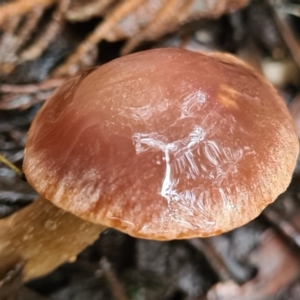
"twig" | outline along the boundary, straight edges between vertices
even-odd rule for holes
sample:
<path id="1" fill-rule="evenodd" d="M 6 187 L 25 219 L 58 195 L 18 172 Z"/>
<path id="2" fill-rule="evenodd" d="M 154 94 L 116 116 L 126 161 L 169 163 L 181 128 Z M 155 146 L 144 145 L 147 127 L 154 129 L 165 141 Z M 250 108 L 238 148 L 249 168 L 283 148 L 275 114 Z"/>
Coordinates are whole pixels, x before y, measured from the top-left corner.
<path id="1" fill-rule="evenodd" d="M 99 43 L 112 28 L 114 26 L 125 16 L 141 4 L 141 0 L 128 0 L 120 4 L 112 13 L 108 15 L 102 23 L 88 36 L 86 40 L 82 42 L 73 54 L 69 57 L 65 63 L 56 69 L 53 73 L 54 77 L 59 77 L 69 75 L 73 75 L 79 71 L 78 64 L 82 61 L 82 57 L 91 51 L 92 51 L 96 44 Z"/>
<path id="2" fill-rule="evenodd" d="M 21 170 L 12 163 L 1 154 L 0 155 L 0 162 L 2 162 L 4 164 L 12 170 L 18 175 L 22 178 L 25 178 L 25 176 L 22 170 Z"/>
<path id="3" fill-rule="evenodd" d="M 46 80 L 39 84 L 19 85 L 10 85 L 6 84 L 0 85 L 0 93 L 4 93 L 1 97 L 0 104 L 0 109 L 3 110 L 22 109 L 26 109 L 32 105 L 39 102 L 44 101 L 51 95 L 54 89 L 55 89 L 63 83 L 64 79 L 50 79 Z"/>
<path id="4" fill-rule="evenodd" d="M 287 237 L 292 241 L 299 247 L 300 247 L 300 234 L 292 225 L 273 209 L 269 207 L 268 208 L 264 210 L 263 215 L 266 219 L 276 227 Z"/>
<path id="5" fill-rule="evenodd" d="M 49 44 L 51 43 L 62 29 L 64 23 L 64 19 L 63 17 L 65 12 L 70 4 L 70 0 L 61 0 L 56 10 L 53 15 L 52 19 L 43 33 L 32 46 L 21 54 L 20 63 L 29 60 L 33 60 L 41 55 Z"/>
<path id="6" fill-rule="evenodd" d="M 131 52 L 143 41 L 155 40 L 156 39 L 163 35 L 164 32 L 168 32 L 179 23 L 180 25 L 188 16 L 189 9 L 192 4 L 195 0 L 187 0 L 182 2 L 175 0 L 171 0 L 159 10 L 148 25 L 142 30 L 137 34 L 131 37 L 122 49 L 121 54 L 123 55 L 127 54 Z"/>
<path id="7" fill-rule="evenodd" d="M 36 93 L 42 91 L 53 89 L 58 87 L 66 80 L 64 79 L 49 79 L 37 84 L 20 85 L 16 85 L 4 84 L 0 85 L 0 92 L 5 93 L 23 94 Z"/>
<path id="8" fill-rule="evenodd" d="M 18 16 L 23 15 L 30 11 L 34 6 L 38 6 L 47 7 L 49 6 L 57 0 L 18 0 L 20 1 L 16 1 L 5 4 L 0 5 L 0 25 L 6 20 L 14 16 Z"/>
<path id="9" fill-rule="evenodd" d="M 21 16 L 12 17 L 6 21 L 7 25 L 5 26 L 2 38 L 0 44 L 0 56 L 2 64 L 1 69 L 2 74 L 8 74 L 12 72 L 15 68 L 19 62 L 20 58 L 18 52 L 22 46 L 26 43 L 35 29 L 38 22 L 43 14 L 44 9 L 40 6 L 35 6 L 32 11 L 29 12 L 25 19 L 25 21 L 20 30 L 19 33 L 16 33 L 18 27 L 23 19 Z"/>
<path id="10" fill-rule="evenodd" d="M 72 22 L 84 21 L 89 19 L 92 17 L 101 15 L 115 0 L 103 0 L 99 1 L 93 1 L 90 3 L 86 1 L 85 5 L 82 7 L 71 7 L 66 11 L 65 15 L 66 19 Z"/>
<path id="11" fill-rule="evenodd" d="M 199 251 L 202 252 L 210 263 L 213 269 L 222 281 L 227 281 L 232 280 L 232 277 L 225 263 L 222 258 L 217 252 L 211 244 L 208 238 L 204 238 L 206 239 L 192 239 L 188 241 L 191 245 Z"/>
<path id="12" fill-rule="evenodd" d="M 280 11 L 270 4 L 271 9 L 272 8 L 274 19 L 283 39 L 287 45 L 290 51 L 290 52 L 299 68 L 300 68 L 300 45 L 294 36 L 292 30 L 283 16 L 281 12 L 278 12 Z"/>
<path id="13" fill-rule="evenodd" d="M 31 34 L 36 27 L 39 21 L 43 14 L 44 10 L 45 9 L 41 6 L 36 6 L 27 14 L 25 23 L 22 27 L 18 35 L 18 39 L 17 48 L 18 51 L 20 47 L 25 44 L 30 37 Z"/>
<path id="14" fill-rule="evenodd" d="M 128 300 L 128 299 L 125 292 L 124 287 L 117 277 L 114 271 L 113 270 L 111 265 L 109 261 L 106 257 L 102 257 L 100 261 L 100 266 L 104 276 L 108 282 L 111 288 L 111 291 L 115 300 Z"/>

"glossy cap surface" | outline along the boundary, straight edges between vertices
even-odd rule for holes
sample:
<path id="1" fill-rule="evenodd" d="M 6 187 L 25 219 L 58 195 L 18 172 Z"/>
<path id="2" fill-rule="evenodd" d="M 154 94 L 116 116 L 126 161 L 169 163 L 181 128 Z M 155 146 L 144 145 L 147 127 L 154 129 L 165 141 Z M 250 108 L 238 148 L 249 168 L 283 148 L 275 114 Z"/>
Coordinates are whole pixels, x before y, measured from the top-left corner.
<path id="1" fill-rule="evenodd" d="M 180 49 L 171 48 L 146 51 L 119 58 L 100 67 L 68 81 L 56 91 L 40 110 L 29 131 L 24 164 L 24 169 L 28 180 L 37 191 L 56 205 L 84 219 L 118 229 L 136 237 L 163 240 L 215 235 L 242 225 L 253 219 L 288 186 L 295 164 L 298 152 L 298 142 L 293 124 L 284 103 L 270 84 L 243 63 L 229 55 L 215 54 L 209 56 Z"/>

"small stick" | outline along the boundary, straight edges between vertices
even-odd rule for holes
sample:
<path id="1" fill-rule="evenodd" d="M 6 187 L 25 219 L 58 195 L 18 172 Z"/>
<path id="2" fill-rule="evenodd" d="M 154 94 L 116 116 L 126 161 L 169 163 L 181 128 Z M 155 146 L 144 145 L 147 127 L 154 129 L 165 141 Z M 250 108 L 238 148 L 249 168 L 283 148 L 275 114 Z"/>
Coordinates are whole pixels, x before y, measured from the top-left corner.
<path id="1" fill-rule="evenodd" d="M 129 0 L 122 3 L 114 10 L 105 19 L 78 47 L 72 55 L 68 58 L 66 62 L 61 65 L 61 66 L 54 70 L 53 75 L 55 77 L 60 77 L 68 75 L 74 75 L 79 71 L 78 64 L 82 61 L 82 57 L 86 54 L 93 50 L 96 44 L 100 42 L 112 29 L 119 22 L 128 14 L 135 9 L 141 4 L 141 0 Z"/>
<path id="2" fill-rule="evenodd" d="M 294 242 L 296 246 L 300 247 L 300 234 L 294 226 L 286 220 L 272 208 L 269 207 L 263 211 L 263 216 L 271 223 L 276 227 L 288 238 L 293 242 Z"/>
<path id="3" fill-rule="evenodd" d="M 17 40 L 16 50 L 19 50 L 21 46 L 23 46 L 28 40 L 36 27 L 42 16 L 44 11 L 43 7 L 39 6 L 37 6 L 33 8 L 33 9 L 26 17 L 26 21 L 20 30 L 18 34 L 18 42 Z"/>
<path id="4" fill-rule="evenodd" d="M 153 17 L 150 23 L 142 30 L 137 34 L 130 38 L 121 51 L 121 55 L 129 54 L 131 52 L 142 42 L 145 41 L 155 40 L 161 36 L 166 32 L 168 32 L 174 28 L 176 28 L 176 24 L 180 25 L 185 19 L 188 15 L 188 12 L 190 7 L 194 1 L 190 0 L 182 1 L 182 2 L 175 0 L 169 0 Z"/>
<path id="5" fill-rule="evenodd" d="M 294 36 L 292 31 L 290 27 L 279 11 L 270 4 L 270 6 L 272 9 L 275 22 L 280 32 L 282 37 L 286 44 L 290 52 L 299 68 L 300 68 L 300 45 Z"/>
<path id="6" fill-rule="evenodd" d="M 32 10 L 34 6 L 38 6 L 47 7 L 51 5 L 56 0 L 33 0 L 35 1 L 29 0 L 20 0 L 18 1 L 10 2 L 6 4 L 1 5 L 0 8 L 0 25 L 6 20 L 11 17 L 14 16 L 20 16 L 25 14 L 31 10 Z"/>
<path id="7" fill-rule="evenodd" d="M 100 261 L 100 266 L 104 276 L 111 288 L 112 293 L 115 300 L 128 300 L 127 296 L 126 295 L 124 287 L 117 277 L 109 261 L 106 257 L 102 257 Z"/>
<path id="8" fill-rule="evenodd" d="M 21 58 L 20 61 L 22 62 L 30 60 L 33 60 L 41 55 L 49 44 L 52 42 L 57 35 L 62 29 L 64 22 L 64 17 L 63 19 L 64 13 L 68 8 L 70 1 L 71 0 L 61 0 L 58 5 L 57 9 L 54 13 L 51 21 L 48 25 L 44 32 L 31 47 L 27 49 L 21 54 Z"/>
<path id="9" fill-rule="evenodd" d="M 216 273 L 222 281 L 226 282 L 232 280 L 232 277 L 225 263 L 220 255 L 219 255 L 211 244 L 208 237 L 204 239 L 192 239 L 187 242 L 194 247 L 196 249 L 204 254 L 204 255 L 210 263 L 211 266 Z"/>
<path id="10" fill-rule="evenodd" d="M 0 92 L 5 93 L 24 94 L 37 93 L 43 91 L 50 90 L 58 87 L 66 80 L 64 79 L 49 79 L 37 84 L 18 85 L 4 84 L 0 84 Z"/>
<path id="11" fill-rule="evenodd" d="M 84 21 L 88 20 L 95 16 L 98 16 L 104 13 L 107 8 L 115 1 L 113 0 L 103 0 L 101 1 L 96 1 L 89 3 L 84 3 L 84 5 L 79 7 L 70 7 L 65 13 L 65 18 L 69 21 L 73 22 Z"/>
<path id="12" fill-rule="evenodd" d="M 18 175 L 22 178 L 25 178 L 25 176 L 22 170 L 20 169 L 12 163 L 6 158 L 1 154 L 0 155 L 0 162 L 1 162 L 11 169 L 12 170 Z"/>

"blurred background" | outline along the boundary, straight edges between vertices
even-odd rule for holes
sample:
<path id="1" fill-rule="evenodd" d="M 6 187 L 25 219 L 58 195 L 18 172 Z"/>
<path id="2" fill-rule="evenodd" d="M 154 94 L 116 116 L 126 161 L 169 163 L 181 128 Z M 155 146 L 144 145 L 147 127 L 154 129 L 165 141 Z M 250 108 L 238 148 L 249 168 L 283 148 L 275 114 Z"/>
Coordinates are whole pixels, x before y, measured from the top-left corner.
<path id="1" fill-rule="evenodd" d="M 298 136 L 300 136 L 300 79 L 299 75 L 300 59 L 300 1 L 283 0 L 7 0 L 0 0 L 0 152 L 12 162 L 21 167 L 27 131 L 36 113 L 53 91 L 67 78 L 90 68 L 131 52 L 159 47 L 180 47 L 196 51 L 219 51 L 233 53 L 247 62 L 273 84 L 285 101 L 295 122 Z M 12 277 L 9 296 L 1 296 L 1 289 L 5 288 L 6 283 L 0 282 L 0 299 L 49 300 L 271 300 L 300 300 L 300 165 L 297 165 L 290 187 L 256 219 L 247 225 L 217 237 L 167 242 L 139 240 L 110 229 L 104 232 L 98 240 L 75 259 L 47 276 L 23 285 Z M 4 218 L 32 202 L 37 194 L 11 170 L 0 163 L 0 218 Z"/>

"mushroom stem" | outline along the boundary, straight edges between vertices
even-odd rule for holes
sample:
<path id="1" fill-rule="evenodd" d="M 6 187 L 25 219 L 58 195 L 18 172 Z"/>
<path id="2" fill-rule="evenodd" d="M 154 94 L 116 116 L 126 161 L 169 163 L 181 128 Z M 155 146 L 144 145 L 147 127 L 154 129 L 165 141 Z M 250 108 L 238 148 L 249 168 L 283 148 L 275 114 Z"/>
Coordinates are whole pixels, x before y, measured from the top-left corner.
<path id="1" fill-rule="evenodd" d="M 4 278 L 9 271 L 17 264 L 21 262 L 25 263 L 23 270 L 23 280 L 26 281 L 47 274 L 66 261 L 71 261 L 86 247 L 94 242 L 98 237 L 100 233 L 106 229 L 106 227 L 85 221 L 61 209 L 56 207 L 50 202 L 40 197 L 35 202 L 7 218 L 0 220 L 0 278 Z"/>

